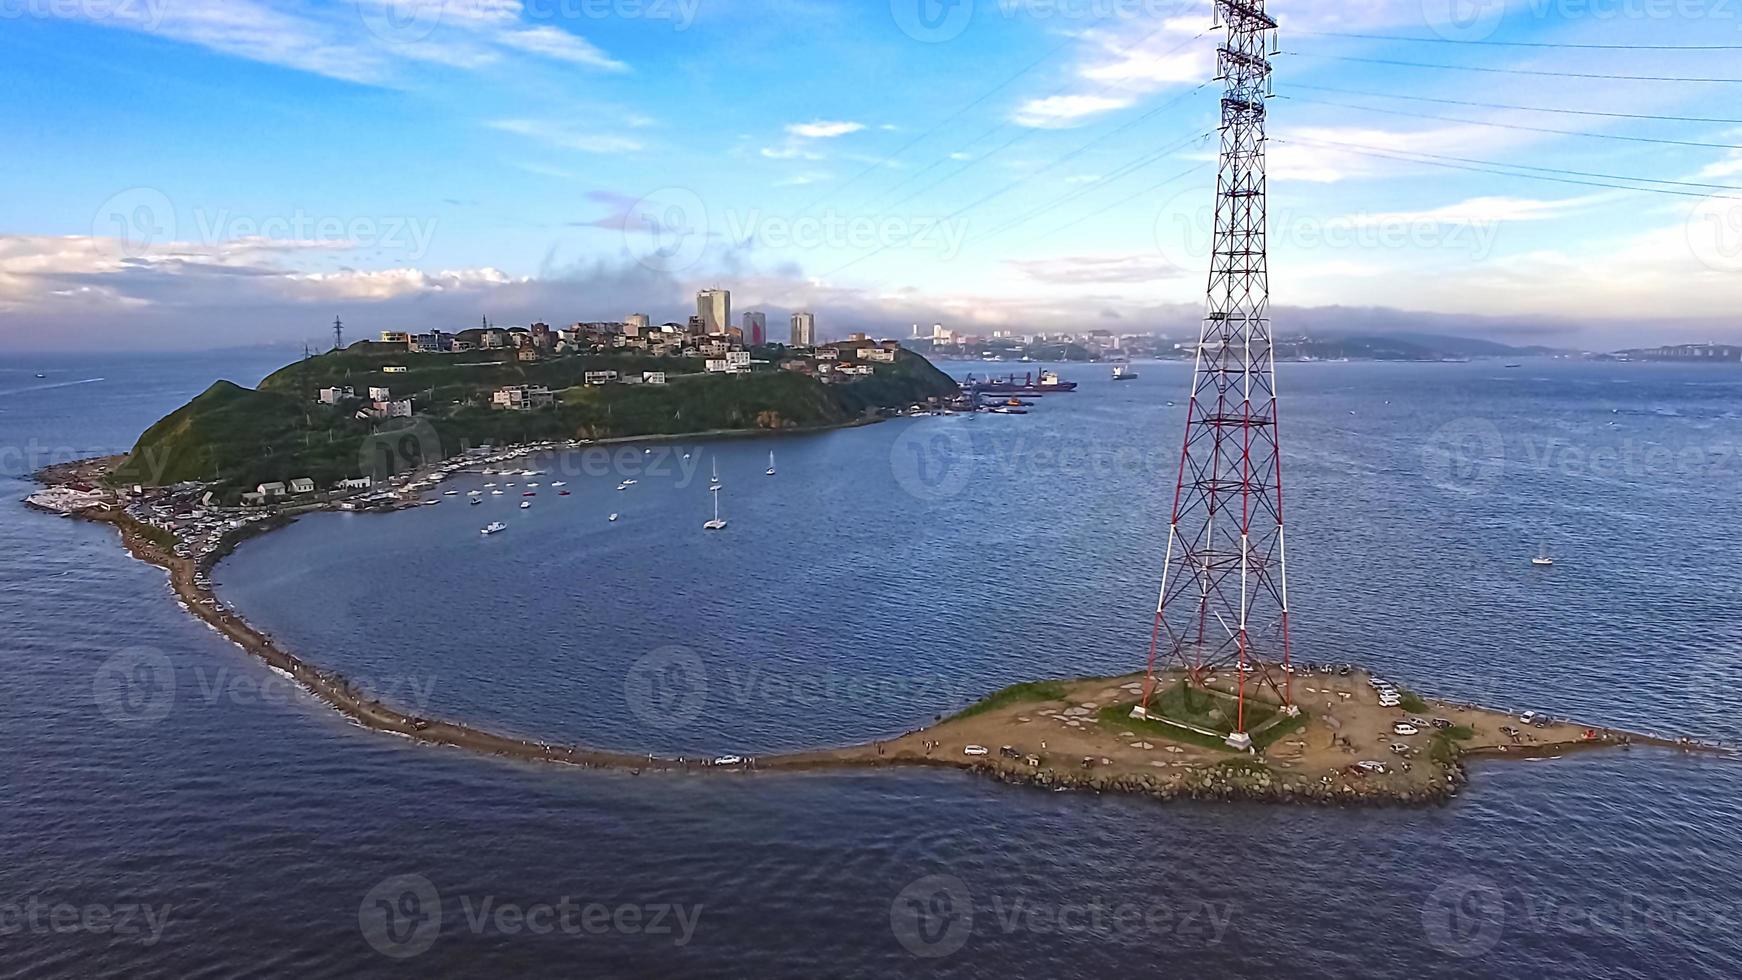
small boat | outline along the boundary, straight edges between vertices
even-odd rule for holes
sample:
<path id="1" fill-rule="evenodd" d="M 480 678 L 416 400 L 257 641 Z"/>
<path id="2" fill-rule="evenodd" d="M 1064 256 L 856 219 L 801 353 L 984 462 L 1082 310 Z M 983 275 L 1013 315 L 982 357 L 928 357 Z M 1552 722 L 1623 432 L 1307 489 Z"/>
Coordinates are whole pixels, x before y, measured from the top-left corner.
<path id="1" fill-rule="evenodd" d="M 551 485 L 559 488 L 567 486 L 566 481 L 554 481 Z"/>
<path id="2" fill-rule="evenodd" d="M 712 520 L 705 522 L 703 526 L 705 530 L 721 530 L 727 528 L 727 521 L 719 517 L 719 496 L 716 492 L 713 496 L 714 504 L 714 517 Z"/>
<path id="3" fill-rule="evenodd" d="M 532 505 L 530 501 L 522 501 L 520 505 L 520 509 L 529 509 Z"/>
<path id="4" fill-rule="evenodd" d="M 1549 555 L 1545 543 L 1536 556 L 1531 558 L 1531 565 L 1541 567 L 1553 566 L 1555 559 Z"/>
<path id="5" fill-rule="evenodd" d="M 498 533 L 506 529 L 507 525 L 501 521 L 492 522 L 481 529 L 481 534 L 486 535 L 490 535 Z"/>
<path id="6" fill-rule="evenodd" d="M 476 506 L 483 504 L 481 498 L 473 498 L 469 502 L 471 506 Z"/>
<path id="7" fill-rule="evenodd" d="M 451 489 L 444 492 L 444 496 L 453 496 L 457 495 L 461 492 L 455 489 Z"/>
<path id="8" fill-rule="evenodd" d="M 769 465 L 765 472 L 766 475 L 771 476 L 776 475 L 776 469 L 774 455 L 774 453 L 771 449 L 769 457 Z"/>
<path id="9" fill-rule="evenodd" d="M 623 486 L 632 486 L 637 484 L 639 480 L 633 479 L 628 479 L 623 481 Z"/>
<path id="10" fill-rule="evenodd" d="M 523 497 L 533 497 L 537 495 L 536 491 L 531 491 L 529 490 L 522 493 Z"/>
<path id="11" fill-rule="evenodd" d="M 562 497 L 570 496 L 571 492 L 565 489 L 559 491 L 559 496 L 564 496 Z"/>
<path id="12" fill-rule="evenodd" d="M 490 491 L 492 495 L 503 495 L 505 492 L 499 489 Z"/>
<path id="13" fill-rule="evenodd" d="M 611 522 L 616 522 L 619 518 L 619 514 L 615 513 L 609 514 L 608 521 Z"/>
<path id="14" fill-rule="evenodd" d="M 615 488 L 619 491 L 625 491 L 629 486 L 625 483 L 621 483 Z"/>
<path id="15" fill-rule="evenodd" d="M 45 379 L 46 375 L 44 373 L 38 372 L 33 376 L 37 379 Z"/>

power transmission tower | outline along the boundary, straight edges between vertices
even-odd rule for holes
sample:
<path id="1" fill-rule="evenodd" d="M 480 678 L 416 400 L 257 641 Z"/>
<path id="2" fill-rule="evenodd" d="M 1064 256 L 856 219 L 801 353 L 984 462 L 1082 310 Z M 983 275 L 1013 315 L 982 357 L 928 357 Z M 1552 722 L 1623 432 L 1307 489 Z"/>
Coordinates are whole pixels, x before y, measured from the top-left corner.
<path id="1" fill-rule="evenodd" d="M 1282 709 L 1293 715 L 1275 370 L 1268 310 L 1265 123 L 1277 23 L 1264 11 L 1264 0 L 1215 0 L 1216 17 L 1226 36 L 1218 52 L 1218 74 L 1225 84 L 1221 105 L 1221 140 L 1206 312 L 1197 348 L 1188 413 L 1140 715 L 1149 714 L 1158 683 L 1157 670 L 1177 663 L 1191 687 L 1202 688 L 1217 670 L 1233 670 L 1234 719 L 1226 742 L 1233 748 L 1250 748 L 1251 705 L 1279 698 Z"/>
<path id="2" fill-rule="evenodd" d="M 333 328 L 334 343 L 333 350 L 338 351 L 342 349 L 343 326 L 341 318 L 335 317 Z"/>

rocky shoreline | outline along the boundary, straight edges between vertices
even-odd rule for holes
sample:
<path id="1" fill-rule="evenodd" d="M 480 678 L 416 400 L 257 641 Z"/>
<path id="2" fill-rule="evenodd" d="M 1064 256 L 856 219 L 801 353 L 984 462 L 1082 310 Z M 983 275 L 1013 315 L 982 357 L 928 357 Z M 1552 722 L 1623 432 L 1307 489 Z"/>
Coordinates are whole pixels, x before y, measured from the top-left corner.
<path id="1" fill-rule="evenodd" d="M 1345 807 L 1356 806 L 1386 807 L 1420 805 L 1442 805 L 1450 802 L 1469 782 L 1467 770 L 1460 761 L 1440 765 L 1445 779 L 1428 783 L 1424 788 L 1399 791 L 1379 788 L 1371 783 L 1328 783 L 1295 778 L 1286 779 L 1269 772 L 1246 774 L 1218 771 L 1219 767 L 1195 770 L 1176 781 L 1142 773 L 1134 774 L 1033 770 L 990 764 L 970 766 L 969 770 L 1014 785 L 1025 785 L 1056 792 L 1069 791 L 1141 795 L 1165 802 L 1185 800 L 1194 801 L 1305 804 Z"/>

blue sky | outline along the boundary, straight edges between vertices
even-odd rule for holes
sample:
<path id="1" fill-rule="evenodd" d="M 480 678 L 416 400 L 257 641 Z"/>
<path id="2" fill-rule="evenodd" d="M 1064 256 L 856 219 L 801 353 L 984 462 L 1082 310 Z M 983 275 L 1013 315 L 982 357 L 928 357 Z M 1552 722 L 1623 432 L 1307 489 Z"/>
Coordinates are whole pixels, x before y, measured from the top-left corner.
<path id="1" fill-rule="evenodd" d="M 75 347 L 94 332 L 128 347 L 299 341 L 342 314 L 356 331 L 473 324 L 687 315 L 700 285 L 731 287 L 736 309 L 816 309 L 825 336 L 941 321 L 961 329 L 1195 330 L 1206 263 L 1217 94 L 1208 3 L 1114 0 L 351 0 L 0 0 L 0 151 L 8 192 L 0 201 L 0 346 Z M 1501 105 L 1654 116 L 1741 117 L 1734 84 L 1576 78 L 1514 72 L 1734 78 L 1737 51 L 1600 50 L 1522 44 L 1742 45 L 1742 12 L 1724 0 L 1685 0 L 1670 14 L 1647 0 L 1271 0 L 1283 34 L 1271 111 L 1272 270 L 1278 329 L 1428 329 L 1577 344 L 1736 336 L 1742 244 L 1742 158 L 1742 124 L 1531 112 Z M 1425 155 L 1653 179 L 1682 197 L 1435 166 Z M 1709 144 L 1688 146 L 1538 132 L 1543 128 Z"/>

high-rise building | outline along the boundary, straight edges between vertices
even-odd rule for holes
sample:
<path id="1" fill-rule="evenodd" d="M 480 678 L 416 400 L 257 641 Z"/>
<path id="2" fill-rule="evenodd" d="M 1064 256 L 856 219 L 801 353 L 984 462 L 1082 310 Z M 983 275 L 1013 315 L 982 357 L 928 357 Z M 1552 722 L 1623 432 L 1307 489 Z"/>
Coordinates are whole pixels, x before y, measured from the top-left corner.
<path id="1" fill-rule="evenodd" d="M 730 291 L 722 289 L 705 289 L 697 293 L 697 314 L 704 322 L 704 332 L 710 335 L 723 335 L 730 324 Z"/>
<path id="2" fill-rule="evenodd" d="M 746 312 L 743 317 L 743 333 L 745 342 L 752 346 L 763 346 L 766 342 L 766 315 L 762 312 Z"/>
<path id="3" fill-rule="evenodd" d="M 815 319 L 813 314 L 808 312 L 798 312 L 791 315 L 791 345 L 795 347 L 815 347 Z"/>
<path id="4" fill-rule="evenodd" d="M 638 313 L 628 314 L 626 319 L 624 333 L 628 336 L 639 336 L 649 331 L 650 323 L 649 315 Z"/>

